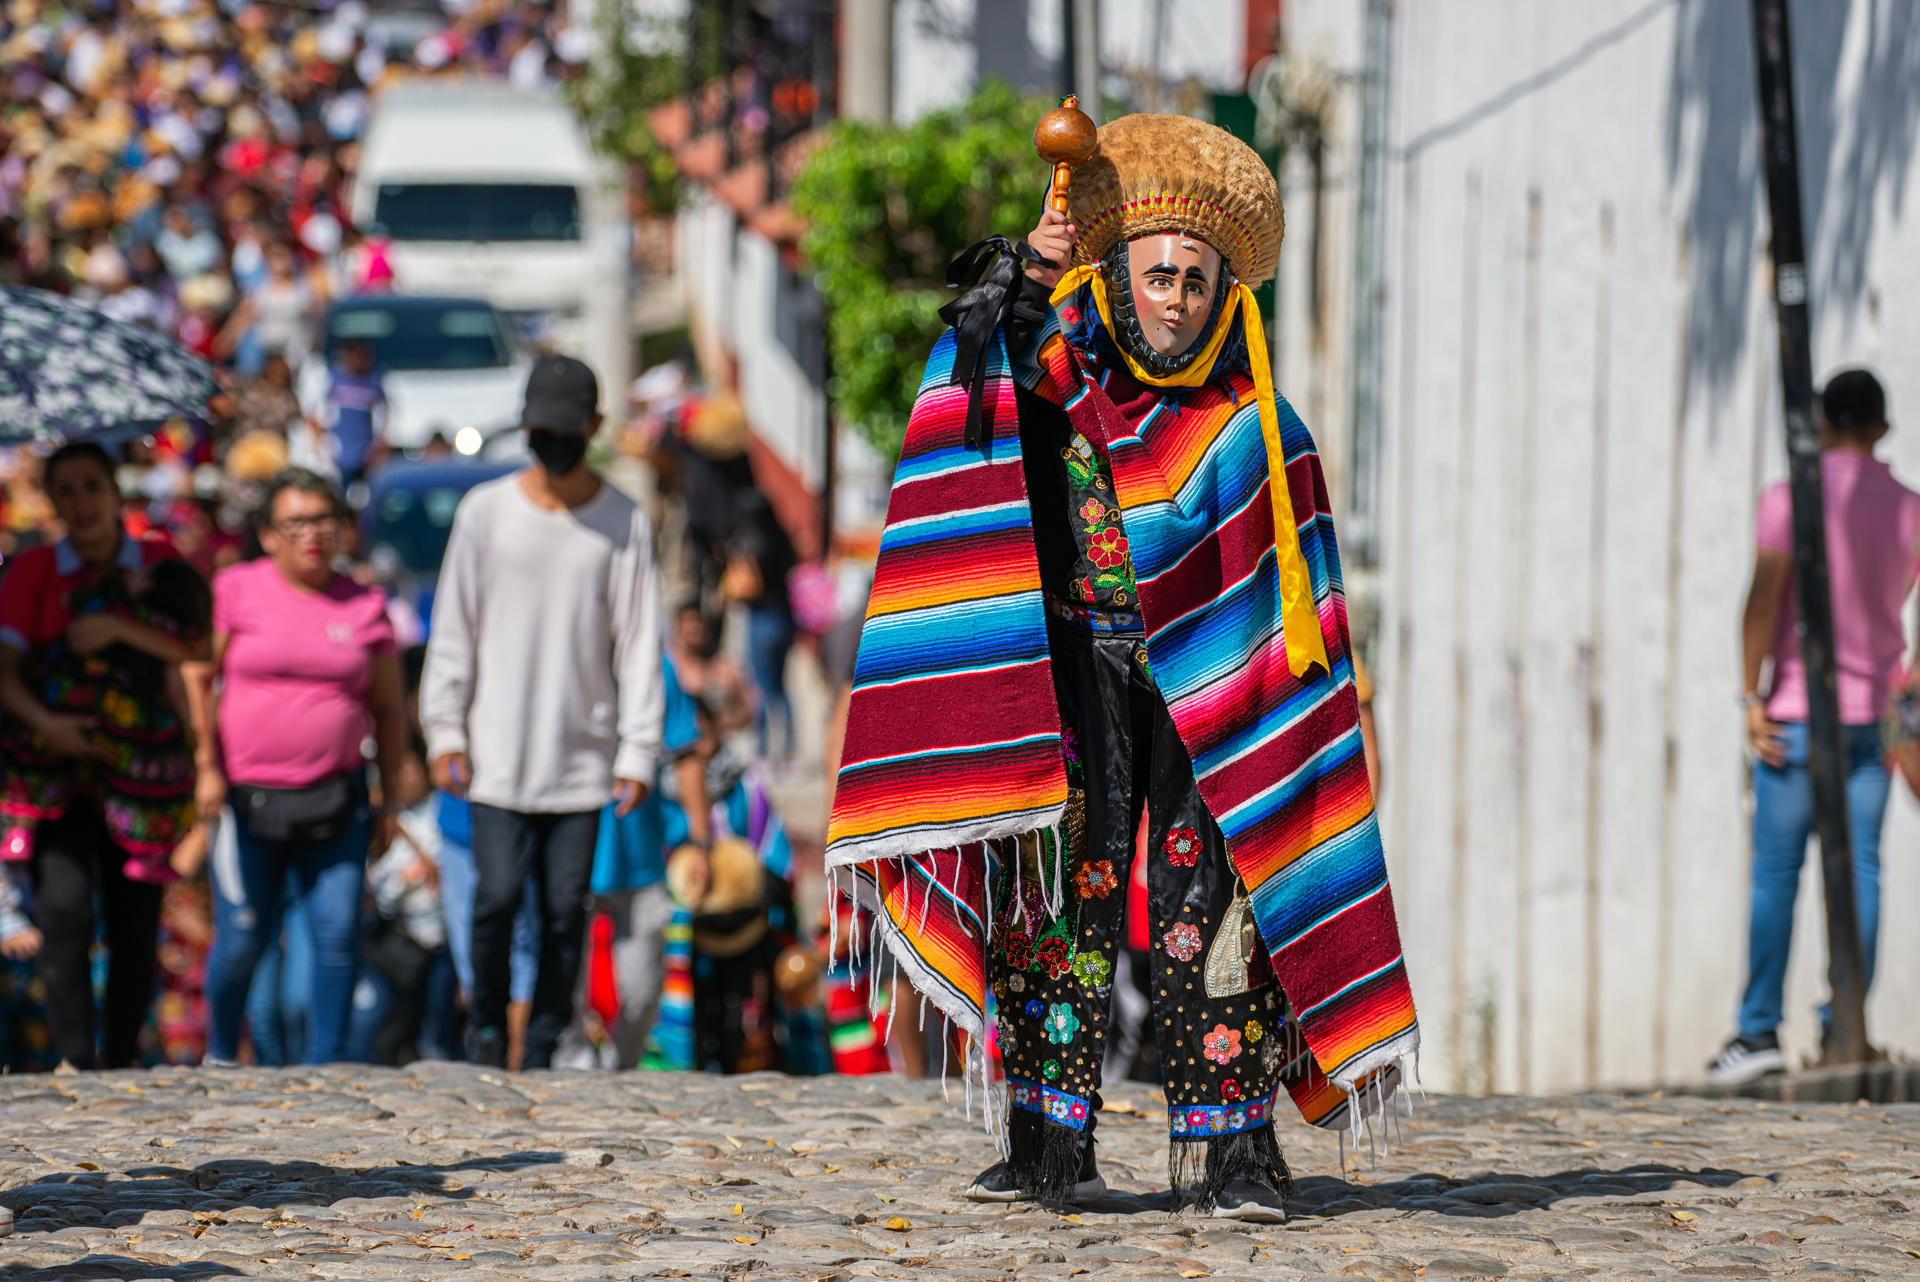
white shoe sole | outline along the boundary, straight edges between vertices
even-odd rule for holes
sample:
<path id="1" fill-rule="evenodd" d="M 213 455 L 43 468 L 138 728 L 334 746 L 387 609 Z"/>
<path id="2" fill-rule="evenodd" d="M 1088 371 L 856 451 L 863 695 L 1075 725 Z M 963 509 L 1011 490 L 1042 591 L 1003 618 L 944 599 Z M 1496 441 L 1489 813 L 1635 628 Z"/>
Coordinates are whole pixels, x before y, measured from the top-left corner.
<path id="1" fill-rule="evenodd" d="M 977 1183 L 968 1187 L 962 1196 L 971 1201 L 987 1203 L 1007 1203 L 1033 1199 L 1019 1190 L 999 1191 L 989 1190 Z M 1069 1202 L 1080 1203 L 1096 1201 L 1105 1196 L 1109 1188 L 1102 1177 L 1096 1175 L 1093 1179 L 1077 1182 L 1069 1193 Z"/>
<path id="2" fill-rule="evenodd" d="M 1772 1073 L 1783 1072 L 1788 1068 L 1783 1051 L 1773 1049 L 1754 1053 L 1742 1060 L 1738 1065 L 1708 1070 L 1707 1084 L 1729 1086 L 1745 1084 Z"/>
<path id="3" fill-rule="evenodd" d="M 1231 1208 L 1216 1206 L 1211 1213 L 1212 1218 L 1235 1220 L 1243 1222 L 1267 1224 L 1284 1224 L 1287 1220 L 1286 1212 L 1282 1209 L 1249 1202 Z"/>

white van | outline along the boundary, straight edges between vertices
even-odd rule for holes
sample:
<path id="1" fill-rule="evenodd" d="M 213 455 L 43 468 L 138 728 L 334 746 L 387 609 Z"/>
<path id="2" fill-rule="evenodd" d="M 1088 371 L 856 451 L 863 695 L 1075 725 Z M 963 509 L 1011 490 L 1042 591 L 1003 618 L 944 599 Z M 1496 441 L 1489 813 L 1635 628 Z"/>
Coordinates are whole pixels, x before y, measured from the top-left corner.
<path id="1" fill-rule="evenodd" d="M 589 361 L 606 387 L 623 388 L 626 376 L 627 263 L 625 227 L 618 204 L 575 116 L 556 96 L 517 91 L 503 82 L 478 79 L 430 79 L 400 83 L 379 96 L 369 123 L 350 201 L 350 216 L 361 229 L 379 229 L 390 239 L 396 289 L 405 294 L 481 297 L 552 347 Z"/>

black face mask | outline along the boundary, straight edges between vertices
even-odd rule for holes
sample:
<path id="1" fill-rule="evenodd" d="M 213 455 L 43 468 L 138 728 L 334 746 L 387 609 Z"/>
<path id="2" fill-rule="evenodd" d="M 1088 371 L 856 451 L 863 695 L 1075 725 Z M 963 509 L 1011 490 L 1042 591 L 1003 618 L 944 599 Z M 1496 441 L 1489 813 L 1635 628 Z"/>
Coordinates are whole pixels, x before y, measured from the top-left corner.
<path id="1" fill-rule="evenodd" d="M 548 429 L 531 429 L 528 434 L 528 445 L 532 454 L 551 475 L 562 476 L 570 474 L 584 462 L 588 446 L 588 439 L 584 434 L 558 432 Z"/>

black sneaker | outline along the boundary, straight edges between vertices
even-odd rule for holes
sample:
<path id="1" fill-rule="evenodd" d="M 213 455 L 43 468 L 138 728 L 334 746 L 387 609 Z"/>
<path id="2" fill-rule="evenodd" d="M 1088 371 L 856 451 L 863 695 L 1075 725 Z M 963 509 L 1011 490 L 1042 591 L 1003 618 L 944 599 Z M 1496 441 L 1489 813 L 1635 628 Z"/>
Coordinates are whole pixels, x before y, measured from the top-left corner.
<path id="1" fill-rule="evenodd" d="M 1708 1066 L 1707 1082 L 1716 1085 L 1740 1085 L 1773 1073 L 1785 1072 L 1787 1065 L 1776 1034 L 1769 1033 L 1757 1038 L 1737 1037 L 1728 1042 L 1721 1052 Z"/>
<path id="2" fill-rule="evenodd" d="M 1287 1218 L 1284 1197 L 1276 1190 L 1265 1184 L 1247 1180 L 1236 1180 L 1229 1183 L 1216 1199 L 1211 1215 L 1215 1218 L 1231 1219 L 1255 1223 L 1284 1224 Z"/>
<path id="3" fill-rule="evenodd" d="M 497 1028 L 475 1028 L 469 1035 L 467 1043 L 468 1061 L 480 1067 L 502 1069 L 506 1068 L 508 1047 L 504 1031 Z"/>
<path id="4" fill-rule="evenodd" d="M 1020 1189 L 1011 1177 L 1008 1162 L 1000 1161 L 981 1173 L 963 1192 L 964 1197 L 977 1202 L 1009 1202 L 1032 1199 L 1033 1195 Z M 1068 1194 L 1068 1200 L 1075 1203 L 1085 1203 L 1099 1200 L 1107 1191 L 1107 1184 L 1098 1172 L 1092 1144 L 1088 1143 L 1085 1148 L 1079 1177 Z"/>

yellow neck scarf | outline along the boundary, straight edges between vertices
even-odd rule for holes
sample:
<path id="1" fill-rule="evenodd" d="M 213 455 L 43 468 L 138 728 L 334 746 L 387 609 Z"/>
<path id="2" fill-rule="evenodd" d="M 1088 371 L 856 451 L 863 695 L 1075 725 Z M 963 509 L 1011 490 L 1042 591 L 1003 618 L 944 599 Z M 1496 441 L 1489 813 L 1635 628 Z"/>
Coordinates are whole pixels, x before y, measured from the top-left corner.
<path id="1" fill-rule="evenodd" d="M 1143 370 L 1128 352 L 1120 352 L 1132 376 L 1143 385 L 1162 388 L 1190 388 L 1204 385 L 1231 330 L 1236 309 L 1243 314 L 1250 370 L 1256 394 L 1269 471 L 1269 487 L 1273 509 L 1283 630 L 1289 669 L 1295 677 L 1303 677 L 1315 664 L 1332 672 L 1298 532 L 1286 478 L 1284 447 L 1280 436 L 1270 362 L 1260 315 L 1250 287 L 1237 280 L 1206 345 L 1194 360 L 1174 375 L 1154 376 Z M 1089 284 L 1100 321 L 1113 335 L 1107 279 L 1096 264 L 1083 264 L 1065 273 L 1051 295 L 1056 307 L 1084 284 Z"/>

